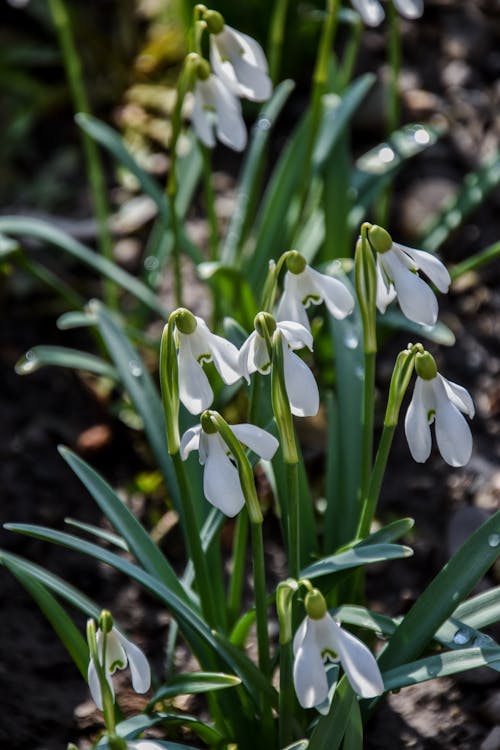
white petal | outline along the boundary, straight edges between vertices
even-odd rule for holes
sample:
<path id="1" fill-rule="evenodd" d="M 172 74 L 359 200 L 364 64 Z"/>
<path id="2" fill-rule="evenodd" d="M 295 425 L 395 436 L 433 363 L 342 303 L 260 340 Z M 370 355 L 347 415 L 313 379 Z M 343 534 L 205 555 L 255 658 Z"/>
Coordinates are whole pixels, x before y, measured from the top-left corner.
<path id="1" fill-rule="evenodd" d="M 222 379 L 228 386 L 236 382 L 242 377 L 238 361 L 239 355 L 238 350 L 232 343 L 217 335 L 210 333 L 210 344 L 212 356 L 214 364 Z"/>
<path id="2" fill-rule="evenodd" d="M 436 394 L 436 413 L 435 422 L 436 438 L 439 450 L 444 460 L 450 465 L 456 467 L 466 465 L 471 457 L 472 449 L 472 435 L 466 420 L 457 408 L 448 398 L 443 384 L 437 378 L 433 380 L 437 382 L 435 390 Z"/>
<path id="3" fill-rule="evenodd" d="M 252 38 L 226 25 L 220 34 L 210 36 L 210 58 L 213 69 L 216 74 L 233 93 L 253 101 L 264 101 L 269 98 L 272 92 L 272 84 L 267 72 L 267 62 L 263 51 L 259 44 Z"/>
<path id="4" fill-rule="evenodd" d="M 88 685 L 92 698 L 98 709 L 102 711 L 103 710 L 103 706 L 100 682 L 94 660 L 91 658 L 89 662 L 87 677 Z M 105 672 L 106 678 L 114 701 L 114 690 L 111 678 L 108 672 Z"/>
<path id="5" fill-rule="evenodd" d="M 135 692 L 142 694 L 149 690 L 151 682 L 151 674 L 148 661 L 143 652 L 132 642 L 127 639 L 118 631 L 116 631 L 121 644 L 127 656 L 131 674 L 132 685 Z"/>
<path id="6" fill-rule="evenodd" d="M 469 392 L 463 387 L 453 382 L 448 380 L 442 376 L 439 376 L 443 384 L 449 399 L 457 408 L 471 418 L 473 418 L 475 413 L 475 407 Z"/>
<path id="7" fill-rule="evenodd" d="M 388 250 L 382 259 L 383 266 L 392 280 L 396 289 L 399 305 L 404 315 L 414 322 L 426 325 L 434 325 L 437 319 L 438 309 L 437 299 L 431 289 L 419 276 L 408 269 L 403 259 L 398 255 L 396 250 Z"/>
<path id="8" fill-rule="evenodd" d="M 111 674 L 115 673 L 116 669 L 124 669 L 127 664 L 127 657 L 126 652 L 121 642 L 121 638 L 119 633 L 115 627 L 106 635 L 106 643 L 105 670 Z M 104 634 L 100 630 L 97 635 L 97 641 L 101 658 L 102 654 L 104 639 Z"/>
<path id="9" fill-rule="evenodd" d="M 279 442 L 275 437 L 265 430 L 251 424 L 238 424 L 230 426 L 232 430 L 240 442 L 241 442 L 255 453 L 265 460 L 271 460 L 279 446 Z"/>
<path id="10" fill-rule="evenodd" d="M 310 618 L 305 617 L 298 628 L 295 634 L 293 641 L 293 652 L 294 656 L 296 655 L 298 650 L 301 646 L 306 633 L 308 623 Z"/>
<path id="11" fill-rule="evenodd" d="M 300 645 L 297 640 L 297 633 L 294 642 L 295 656 L 293 670 L 293 681 L 298 700 L 301 706 L 305 708 L 311 708 L 323 702 L 328 697 L 328 684 L 322 657 L 315 636 L 315 622 L 307 617 L 300 629 L 301 634 Z"/>
<path id="12" fill-rule="evenodd" d="M 405 423 L 405 432 L 411 454 L 414 460 L 421 463 L 425 462 L 428 458 L 431 452 L 432 442 L 428 416 L 429 410 L 434 408 L 434 402 L 432 398 L 432 392 L 429 394 L 429 387 L 422 378 L 417 377 L 412 399 L 406 414 Z M 429 402 L 430 396 L 432 400 L 432 406 Z"/>
<path id="13" fill-rule="evenodd" d="M 185 431 L 181 439 L 180 448 L 180 455 L 182 460 L 185 461 L 193 450 L 199 450 L 201 427 L 201 425 L 197 425 Z"/>
<path id="14" fill-rule="evenodd" d="M 239 368 L 248 381 L 249 379 L 248 375 L 256 371 L 262 374 L 269 374 L 271 363 L 264 338 L 254 331 L 243 344 L 240 350 L 239 357 Z"/>
<path id="15" fill-rule="evenodd" d="M 441 261 L 436 256 L 424 251 L 418 250 L 401 245 L 395 243 L 394 247 L 399 248 L 409 255 L 418 268 L 422 270 L 441 292 L 447 293 L 451 282 L 451 278 L 447 269 Z"/>
<path id="16" fill-rule="evenodd" d="M 377 0 L 351 0 L 353 6 L 361 16 L 365 24 L 372 26 L 377 26 L 384 20 L 384 11 L 379 1 Z"/>
<path id="17" fill-rule="evenodd" d="M 233 517 L 240 511 L 244 504 L 244 498 L 237 470 L 226 454 L 223 444 L 218 435 L 206 435 L 209 447 L 204 469 L 204 493 L 207 500 L 229 517 Z"/>
<path id="18" fill-rule="evenodd" d="M 387 278 L 381 262 L 381 258 L 380 254 L 377 254 L 376 271 L 377 282 L 376 293 L 376 305 L 380 313 L 384 314 L 388 305 L 395 299 L 397 295 L 394 287 L 390 281 Z"/>
<path id="19" fill-rule="evenodd" d="M 194 89 L 194 102 L 191 116 L 191 120 L 197 136 L 202 143 L 212 149 L 215 145 L 215 139 L 213 130 L 215 122 L 215 106 L 213 101 L 211 107 L 207 102 L 207 97 L 211 99 L 210 89 L 205 88 L 206 81 L 198 80 Z"/>
<path id="20" fill-rule="evenodd" d="M 217 135 L 220 141 L 225 145 L 235 150 L 240 151 L 244 149 L 247 141 L 247 134 L 245 125 L 242 116 L 240 103 L 230 91 L 224 85 L 219 79 L 212 75 L 210 77 L 213 81 L 216 112 L 217 117 L 216 124 Z"/>
<path id="21" fill-rule="evenodd" d="M 277 328 L 282 331 L 284 337 L 290 347 L 295 350 L 306 347 L 312 352 L 313 346 L 313 338 L 310 329 L 294 321 L 281 321 L 277 324 Z"/>
<path id="22" fill-rule="evenodd" d="M 310 277 L 321 296 L 327 308 L 331 315 L 338 319 L 342 319 L 351 313 L 354 307 L 354 299 L 347 287 L 338 279 L 320 273 L 314 269 L 307 267 L 307 271 Z"/>
<path id="23" fill-rule="evenodd" d="M 343 630 L 328 614 L 324 620 L 330 630 L 332 640 L 335 644 L 334 648 L 337 653 L 343 668 L 354 691 L 363 698 L 370 698 L 382 694 L 384 690 L 383 680 L 376 659 L 364 643 L 347 631 Z"/>
<path id="24" fill-rule="evenodd" d="M 207 377 L 201 366 L 194 357 L 189 346 L 180 346 L 178 353 L 178 362 L 179 396 L 181 401 L 188 410 L 193 414 L 199 414 L 210 406 L 213 400 L 213 392 Z"/>
<path id="25" fill-rule="evenodd" d="M 296 416 L 315 416 L 319 409 L 319 391 L 313 374 L 309 368 L 288 346 L 283 340 L 284 370 L 285 385 L 290 405 L 292 414 Z"/>
<path id="26" fill-rule="evenodd" d="M 421 17 L 423 13 L 423 0 L 394 0 L 395 7 L 400 14 L 409 19 L 413 19 Z"/>
<path id="27" fill-rule="evenodd" d="M 285 277 L 285 288 L 279 301 L 276 316 L 276 321 L 293 321 L 300 324 L 310 331 L 310 326 L 307 314 L 299 296 L 295 294 L 293 289 L 290 285 L 286 286 L 286 275 Z"/>

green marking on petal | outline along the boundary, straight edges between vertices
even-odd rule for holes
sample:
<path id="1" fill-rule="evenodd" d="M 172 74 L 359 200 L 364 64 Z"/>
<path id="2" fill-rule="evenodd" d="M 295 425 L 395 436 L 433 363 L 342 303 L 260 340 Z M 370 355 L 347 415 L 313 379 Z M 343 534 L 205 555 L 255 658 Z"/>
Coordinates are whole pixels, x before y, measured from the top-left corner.
<path id="1" fill-rule="evenodd" d="M 315 303 L 319 303 L 321 301 L 321 297 L 319 295 L 315 294 L 308 294 L 302 299 L 301 303 L 306 307 L 308 306 L 309 301 L 311 301 Z"/>

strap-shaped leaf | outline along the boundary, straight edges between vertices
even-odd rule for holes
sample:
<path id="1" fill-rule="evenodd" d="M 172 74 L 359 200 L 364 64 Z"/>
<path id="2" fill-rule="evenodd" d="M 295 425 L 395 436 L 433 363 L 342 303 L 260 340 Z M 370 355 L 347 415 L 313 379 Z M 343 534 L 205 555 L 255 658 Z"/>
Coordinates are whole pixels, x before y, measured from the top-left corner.
<path id="1" fill-rule="evenodd" d="M 402 545 L 390 544 L 374 544 L 367 546 L 358 546 L 322 559 L 305 568 L 300 571 L 300 578 L 315 578 L 339 572 L 344 570 L 378 562 L 408 557 L 414 554 L 411 548 Z"/>
<path id="2" fill-rule="evenodd" d="M 168 683 L 158 689 L 150 700 L 149 705 L 152 707 L 159 701 L 179 695 L 203 693 L 213 691 L 234 687 L 241 684 L 241 680 L 236 676 L 222 673 L 204 672 L 189 673 L 176 675 L 169 679 Z"/>
<path id="3" fill-rule="evenodd" d="M 117 381 L 118 375 L 116 369 L 106 361 L 96 356 L 83 351 L 59 346 L 51 346 L 39 345 L 31 348 L 17 363 L 15 369 L 18 374 L 29 374 L 44 366 L 56 366 L 82 370 Z"/>

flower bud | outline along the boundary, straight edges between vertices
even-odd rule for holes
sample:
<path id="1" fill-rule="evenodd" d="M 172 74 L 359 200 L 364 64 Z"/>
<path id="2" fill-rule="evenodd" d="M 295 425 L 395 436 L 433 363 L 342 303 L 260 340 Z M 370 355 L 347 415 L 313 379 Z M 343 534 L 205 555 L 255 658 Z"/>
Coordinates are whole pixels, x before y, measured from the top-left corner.
<path id="1" fill-rule="evenodd" d="M 422 353 L 418 353 L 416 357 L 415 368 L 417 375 L 424 380 L 433 380 L 437 375 L 437 366 L 434 357 L 429 352 L 425 351 Z"/>
<path id="2" fill-rule="evenodd" d="M 305 608 L 308 616 L 314 620 L 320 620 L 324 618 L 327 612 L 327 607 L 325 599 L 321 592 L 315 588 L 308 592 L 305 598 Z"/>
<path id="3" fill-rule="evenodd" d="M 307 263 L 303 255 L 296 251 L 290 251 L 287 256 L 286 262 L 287 268 L 291 273 L 298 274 L 303 273 L 306 267 Z"/>
<path id="4" fill-rule="evenodd" d="M 223 30 L 225 23 L 224 18 L 221 13 L 213 10 L 207 10 L 203 15 L 203 20 L 206 22 L 208 31 L 213 34 L 219 34 Z"/>
<path id="5" fill-rule="evenodd" d="M 99 617 L 98 624 L 99 629 L 104 633 L 108 633 L 112 630 L 113 626 L 113 618 L 111 614 L 108 610 L 102 610 Z"/>
<path id="6" fill-rule="evenodd" d="M 254 325 L 255 329 L 259 335 L 266 339 L 271 338 L 276 330 L 276 322 L 274 318 L 270 313 L 264 312 L 259 312 L 255 317 L 254 321 Z"/>
<path id="7" fill-rule="evenodd" d="M 185 308 L 179 308 L 171 314 L 174 316 L 175 322 L 176 327 L 179 332 L 185 334 L 190 334 L 194 332 L 197 326 L 197 322 L 195 317 L 190 311 Z"/>
<path id="8" fill-rule="evenodd" d="M 368 231 L 368 239 L 373 248 L 379 253 L 384 253 L 391 249 L 393 242 L 389 233 L 383 228 L 377 225 L 372 225 Z"/>
<path id="9" fill-rule="evenodd" d="M 214 434 L 218 431 L 212 420 L 212 413 L 210 410 L 206 410 L 201 414 L 200 421 L 203 432 L 207 434 Z"/>

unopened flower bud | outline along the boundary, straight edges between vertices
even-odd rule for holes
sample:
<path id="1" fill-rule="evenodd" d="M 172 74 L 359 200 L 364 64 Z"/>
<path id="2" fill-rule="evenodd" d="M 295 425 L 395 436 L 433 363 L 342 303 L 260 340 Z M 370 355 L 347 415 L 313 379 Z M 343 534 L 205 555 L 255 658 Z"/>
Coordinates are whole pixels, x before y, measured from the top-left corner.
<path id="1" fill-rule="evenodd" d="M 373 248 L 379 253 L 384 253 L 390 250 L 393 245 L 393 240 L 389 233 L 383 228 L 377 225 L 372 225 L 368 231 L 368 239 Z"/>
<path id="2" fill-rule="evenodd" d="M 208 31 L 213 34 L 219 34 L 223 30 L 225 23 L 224 18 L 220 12 L 212 10 L 207 10 L 203 16 L 203 20 L 206 22 Z"/>
<path id="3" fill-rule="evenodd" d="M 433 380 L 437 375 L 437 366 L 434 357 L 429 352 L 425 351 L 422 353 L 418 353 L 415 362 L 416 374 L 424 380 Z"/>
<path id="4" fill-rule="evenodd" d="M 287 256 L 286 262 L 287 268 L 291 273 L 295 274 L 299 274 L 303 273 L 305 269 L 307 264 L 305 259 L 303 255 L 296 251 L 291 251 Z"/>
<path id="5" fill-rule="evenodd" d="M 212 420 L 212 414 L 210 410 L 206 410 L 201 414 L 200 421 L 203 432 L 207 434 L 214 434 L 218 431 Z"/>
<path id="6" fill-rule="evenodd" d="M 325 599 L 321 592 L 315 588 L 308 592 L 305 598 L 305 608 L 308 616 L 314 620 L 320 620 L 325 617 L 327 611 L 327 607 Z"/>
<path id="7" fill-rule="evenodd" d="M 192 334 L 197 327 L 197 322 L 195 316 L 190 311 L 185 308 L 180 308 L 172 314 L 175 315 L 175 324 L 177 329 L 180 333 L 187 334 Z"/>
<path id="8" fill-rule="evenodd" d="M 104 633 L 108 633 L 112 630 L 113 626 L 113 618 L 111 614 L 108 610 L 102 610 L 99 617 L 98 624 L 100 630 Z"/>

